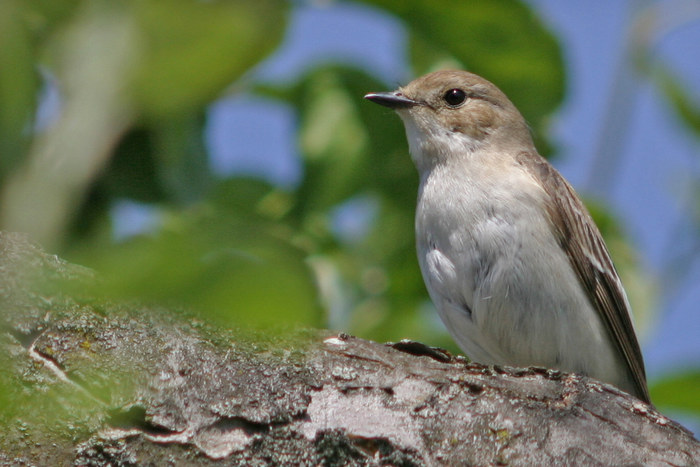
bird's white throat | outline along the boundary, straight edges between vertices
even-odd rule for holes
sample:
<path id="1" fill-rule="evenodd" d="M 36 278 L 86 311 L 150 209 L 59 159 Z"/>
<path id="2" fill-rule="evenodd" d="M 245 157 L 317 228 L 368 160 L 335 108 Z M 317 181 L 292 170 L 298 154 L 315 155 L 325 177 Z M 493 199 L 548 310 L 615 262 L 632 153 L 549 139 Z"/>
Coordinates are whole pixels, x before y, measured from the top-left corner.
<path id="1" fill-rule="evenodd" d="M 456 153 L 465 157 L 474 152 L 481 146 L 481 142 L 463 133 L 449 130 L 443 127 L 422 125 L 415 120 L 413 116 L 405 112 L 398 112 L 404 123 L 409 149 L 413 162 L 421 173 L 427 170 L 439 161 L 446 160 Z"/>

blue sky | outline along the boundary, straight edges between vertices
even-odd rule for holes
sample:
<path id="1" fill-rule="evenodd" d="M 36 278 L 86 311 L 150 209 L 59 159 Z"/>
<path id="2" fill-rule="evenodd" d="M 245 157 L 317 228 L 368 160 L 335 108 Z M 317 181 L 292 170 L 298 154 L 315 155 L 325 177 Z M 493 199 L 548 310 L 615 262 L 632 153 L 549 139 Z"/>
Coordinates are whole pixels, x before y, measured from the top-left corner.
<path id="1" fill-rule="evenodd" d="M 677 270 L 670 258 L 683 259 L 683 243 L 693 239 L 688 217 L 689 207 L 695 202 L 689 188 L 700 179 L 700 141 L 681 128 L 676 117 L 652 85 L 625 69 L 623 57 L 633 9 L 644 2 L 597 0 L 584 2 L 562 2 L 558 0 L 532 0 L 528 1 L 562 42 L 567 70 L 568 88 L 566 100 L 552 121 L 553 139 L 560 149 L 555 164 L 580 192 L 605 201 L 622 222 L 626 234 L 640 255 L 643 266 L 654 278 L 672 277 L 673 293 L 660 293 L 660 315 L 641 341 L 651 379 L 675 368 L 700 365 L 700 262 L 696 260 L 680 278 L 669 276 L 669 270 Z M 407 62 L 406 33 L 400 21 L 364 6 L 345 3 L 322 7 L 300 6 L 295 11 L 284 45 L 255 72 L 266 79 L 290 80 L 314 64 L 330 61 L 359 65 L 387 83 L 387 90 L 412 79 Z M 281 185 L 291 186 L 300 179 L 302 169 L 296 153 L 294 136 L 295 122 L 292 111 L 274 102 L 241 94 L 217 102 L 210 109 L 211 122 L 207 134 L 214 167 L 222 174 L 246 173 L 259 175 Z M 656 36 L 652 43 L 655 56 L 674 69 L 700 103 L 700 11 L 696 8 L 683 17 L 695 19 Z M 605 125 L 624 133 L 619 148 L 606 145 Z M 603 171 L 593 170 L 594 157 L 604 158 Z M 662 9 L 692 2 L 658 2 Z"/>

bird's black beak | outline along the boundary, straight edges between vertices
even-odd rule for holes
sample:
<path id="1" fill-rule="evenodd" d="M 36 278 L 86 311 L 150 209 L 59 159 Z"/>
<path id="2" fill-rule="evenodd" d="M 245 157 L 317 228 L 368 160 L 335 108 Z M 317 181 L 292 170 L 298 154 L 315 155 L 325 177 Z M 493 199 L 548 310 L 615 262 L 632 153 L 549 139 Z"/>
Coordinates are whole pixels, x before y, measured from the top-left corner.
<path id="1" fill-rule="evenodd" d="M 383 92 L 369 93 L 364 96 L 364 98 L 381 105 L 394 109 L 409 108 L 420 103 L 407 97 L 397 91 L 391 92 Z"/>

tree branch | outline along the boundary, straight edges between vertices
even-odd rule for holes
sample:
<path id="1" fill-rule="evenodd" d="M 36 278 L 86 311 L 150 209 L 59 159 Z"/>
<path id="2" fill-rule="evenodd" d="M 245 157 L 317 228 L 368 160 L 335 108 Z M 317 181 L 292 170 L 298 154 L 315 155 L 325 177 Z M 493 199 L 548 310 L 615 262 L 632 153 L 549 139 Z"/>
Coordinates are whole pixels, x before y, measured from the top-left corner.
<path id="1" fill-rule="evenodd" d="M 645 404 L 605 384 L 584 377 L 536 368 L 525 369 L 485 367 L 411 341 L 385 345 L 326 331 L 295 331 L 283 336 L 217 330 L 183 313 L 128 304 L 112 304 L 85 296 L 84 290 L 73 286 L 94 280 L 90 271 L 49 256 L 17 234 L 0 234 L 0 304 L 4 310 L 0 349 L 9 359 L 0 364 L 3 435 L 0 440 L 0 464 L 81 465 L 444 465 L 564 465 L 601 464 L 690 465 L 700 462 L 700 444 L 686 430 Z"/>

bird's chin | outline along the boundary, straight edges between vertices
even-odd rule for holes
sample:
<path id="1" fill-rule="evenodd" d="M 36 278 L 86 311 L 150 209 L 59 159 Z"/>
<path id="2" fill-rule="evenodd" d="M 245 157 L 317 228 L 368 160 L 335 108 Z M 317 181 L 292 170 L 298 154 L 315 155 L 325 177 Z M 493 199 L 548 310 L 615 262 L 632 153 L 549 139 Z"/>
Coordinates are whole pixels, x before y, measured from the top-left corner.
<path id="1" fill-rule="evenodd" d="M 408 143 L 409 147 L 409 151 L 414 162 L 419 168 L 424 164 L 424 159 L 429 156 L 426 152 L 427 147 L 426 143 L 429 141 L 429 137 L 423 129 L 417 125 L 414 119 L 405 110 L 397 112 L 402 119 L 404 123 Z"/>

